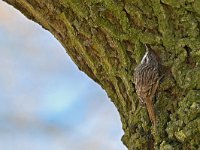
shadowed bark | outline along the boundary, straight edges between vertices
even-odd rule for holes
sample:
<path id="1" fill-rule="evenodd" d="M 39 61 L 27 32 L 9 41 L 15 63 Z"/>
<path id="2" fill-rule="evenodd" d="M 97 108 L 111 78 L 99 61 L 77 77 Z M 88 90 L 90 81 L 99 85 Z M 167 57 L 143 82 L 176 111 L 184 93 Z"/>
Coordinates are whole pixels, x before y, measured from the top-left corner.
<path id="1" fill-rule="evenodd" d="M 117 108 L 121 118 L 123 129 L 125 133 L 122 140 L 129 150 L 139 150 L 152 149 L 171 150 L 175 149 L 192 150 L 200 148 L 200 62 L 200 37 L 199 33 L 200 27 L 200 0 L 3 0 L 22 12 L 25 16 L 41 25 L 55 36 L 65 48 L 67 52 L 80 69 L 95 81 L 101 85 Z M 140 106 L 138 98 L 135 92 L 133 80 L 134 68 L 140 61 L 145 51 L 144 44 L 150 44 L 152 48 L 160 58 L 164 67 L 163 71 L 165 75 L 161 82 L 154 100 L 154 108 L 158 121 L 155 128 L 150 122 L 146 108 Z"/>

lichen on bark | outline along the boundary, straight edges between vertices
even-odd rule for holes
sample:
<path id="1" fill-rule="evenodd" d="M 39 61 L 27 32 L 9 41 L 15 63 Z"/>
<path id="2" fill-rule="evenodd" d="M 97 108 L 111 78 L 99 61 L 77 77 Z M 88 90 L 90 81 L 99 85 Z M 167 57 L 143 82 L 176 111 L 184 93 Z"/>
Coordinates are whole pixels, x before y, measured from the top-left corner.
<path id="1" fill-rule="evenodd" d="M 200 0 L 96 0 L 4 0 L 19 10 L 30 19 L 40 24 L 57 38 L 65 48 L 67 52 L 80 69 L 103 87 L 118 110 L 120 115 L 123 127 L 124 133 L 122 140 L 129 150 L 153 149 L 172 150 L 181 149 L 185 150 L 192 149 L 199 149 L 200 137 L 200 120 L 199 116 L 200 112 L 200 37 L 199 33 L 200 13 Z M 140 106 L 135 91 L 133 80 L 133 76 L 134 68 L 141 59 L 145 51 L 143 46 L 145 43 L 150 44 L 152 49 L 160 56 L 164 67 L 163 71 L 165 75 L 161 82 L 154 101 L 154 107 L 158 120 L 157 126 L 154 128 L 150 123 L 146 109 Z"/>

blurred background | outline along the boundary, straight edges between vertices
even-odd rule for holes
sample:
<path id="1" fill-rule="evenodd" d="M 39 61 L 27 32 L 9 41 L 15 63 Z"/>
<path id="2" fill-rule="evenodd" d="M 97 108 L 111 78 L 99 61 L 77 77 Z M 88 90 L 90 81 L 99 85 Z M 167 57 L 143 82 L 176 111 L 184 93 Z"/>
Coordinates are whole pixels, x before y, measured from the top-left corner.
<path id="1" fill-rule="evenodd" d="M 21 13 L 0 0 L 0 149 L 3 150 L 126 150 L 121 141 L 121 137 L 123 133 L 119 116 L 117 111 L 113 104 L 108 98 L 104 90 L 76 67 L 57 40 L 47 31 L 37 24 L 25 18 Z"/>

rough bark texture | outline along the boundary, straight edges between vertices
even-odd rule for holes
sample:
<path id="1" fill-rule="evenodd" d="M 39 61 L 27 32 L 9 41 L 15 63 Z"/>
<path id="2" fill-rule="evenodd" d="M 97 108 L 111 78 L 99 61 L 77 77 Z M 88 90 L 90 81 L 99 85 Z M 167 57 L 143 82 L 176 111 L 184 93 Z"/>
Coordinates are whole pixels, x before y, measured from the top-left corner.
<path id="1" fill-rule="evenodd" d="M 200 73 L 200 37 L 199 33 L 200 25 L 200 0 L 4 0 L 22 12 L 25 16 L 38 23 L 48 30 L 59 40 L 78 67 L 104 88 L 119 112 L 125 133 L 122 140 L 129 150 L 136 150 L 155 149 L 170 150 L 174 149 L 189 150 L 200 149 Z M 135 91 L 133 81 L 133 73 L 135 67 L 143 55 L 145 50 L 143 44 L 148 43 L 160 57 L 164 66 L 165 76 L 160 85 L 154 103 L 154 107 L 158 121 L 157 126 L 153 127 L 149 120 L 146 108 L 140 106 Z"/>

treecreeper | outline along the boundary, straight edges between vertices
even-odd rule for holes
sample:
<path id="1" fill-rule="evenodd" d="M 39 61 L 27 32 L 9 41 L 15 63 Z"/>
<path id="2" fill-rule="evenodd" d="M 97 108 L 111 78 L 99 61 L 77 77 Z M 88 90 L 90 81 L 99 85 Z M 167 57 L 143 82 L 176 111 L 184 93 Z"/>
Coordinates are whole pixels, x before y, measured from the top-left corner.
<path id="1" fill-rule="evenodd" d="M 143 57 L 139 65 L 135 68 L 134 75 L 134 80 L 136 92 L 140 100 L 140 102 L 145 104 L 147 109 L 148 113 L 150 119 L 154 126 L 156 123 L 156 115 L 154 110 L 153 99 L 155 95 L 157 89 L 161 78 L 162 77 L 161 74 L 160 68 L 161 66 L 157 55 L 156 54 L 150 47 L 145 44 L 146 50 L 146 52 Z"/>

